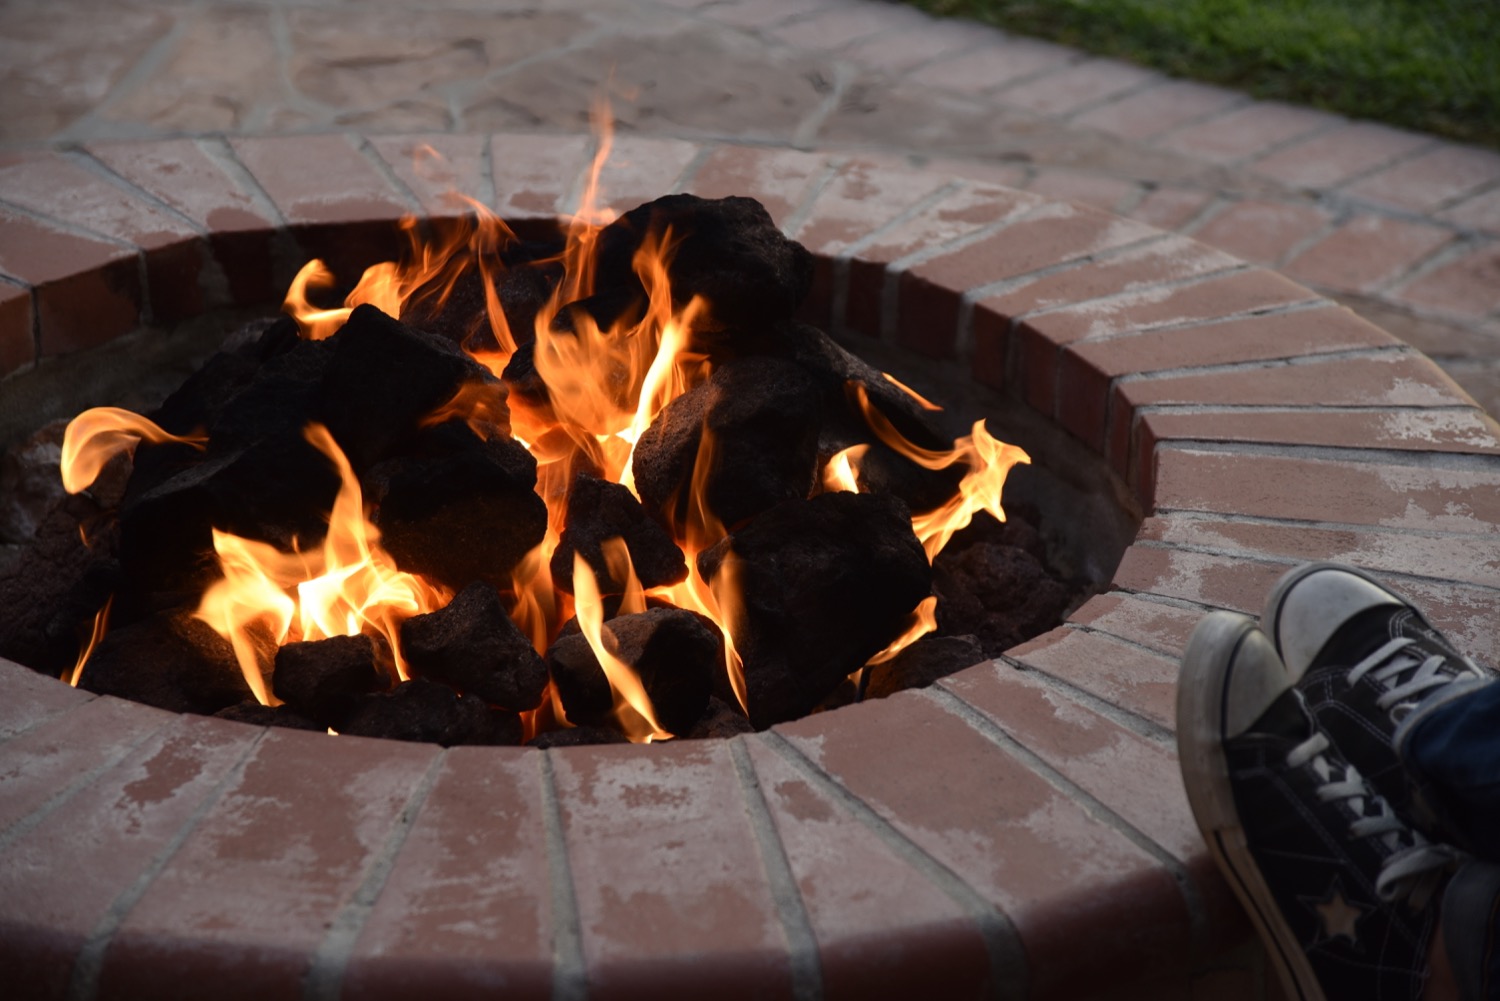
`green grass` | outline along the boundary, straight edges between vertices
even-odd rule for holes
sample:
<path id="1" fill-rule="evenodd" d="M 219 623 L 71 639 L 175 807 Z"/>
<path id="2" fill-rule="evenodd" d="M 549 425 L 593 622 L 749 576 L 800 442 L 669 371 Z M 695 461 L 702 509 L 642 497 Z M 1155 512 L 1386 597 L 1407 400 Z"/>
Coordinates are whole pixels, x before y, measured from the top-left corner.
<path id="1" fill-rule="evenodd" d="M 934 13 L 972 18 L 1018 33 L 1050 39 L 1100 54 L 1124 58 L 1180 76 L 1242 89 L 1257 97 L 1277 99 L 1500 148 L 1500 0 L 908 0 Z"/>

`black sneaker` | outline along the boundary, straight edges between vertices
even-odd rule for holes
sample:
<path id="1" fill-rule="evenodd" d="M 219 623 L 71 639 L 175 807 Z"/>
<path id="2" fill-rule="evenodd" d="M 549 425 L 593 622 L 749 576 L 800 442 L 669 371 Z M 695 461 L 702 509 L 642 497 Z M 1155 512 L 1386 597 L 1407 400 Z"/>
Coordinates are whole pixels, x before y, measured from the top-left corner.
<path id="1" fill-rule="evenodd" d="M 1268 640 L 1249 617 L 1216 611 L 1199 623 L 1184 654 L 1177 701 L 1178 745 L 1185 786 L 1195 818 L 1213 855 L 1259 932 L 1290 999 L 1418 999 L 1423 990 L 1441 890 L 1457 857 L 1451 849 L 1430 843 L 1405 824 L 1341 754 L 1308 710 Z"/>
<path id="2" fill-rule="evenodd" d="M 1493 681 L 1494 674 L 1458 652 L 1409 601 L 1358 570 L 1332 563 L 1314 563 L 1295 569 L 1281 579 L 1268 597 L 1260 624 L 1282 659 L 1291 682 L 1301 691 L 1320 726 L 1406 822 L 1443 841 L 1451 835 L 1426 803 L 1417 798 L 1402 763 L 1403 742 L 1418 722 L 1443 705 Z"/>

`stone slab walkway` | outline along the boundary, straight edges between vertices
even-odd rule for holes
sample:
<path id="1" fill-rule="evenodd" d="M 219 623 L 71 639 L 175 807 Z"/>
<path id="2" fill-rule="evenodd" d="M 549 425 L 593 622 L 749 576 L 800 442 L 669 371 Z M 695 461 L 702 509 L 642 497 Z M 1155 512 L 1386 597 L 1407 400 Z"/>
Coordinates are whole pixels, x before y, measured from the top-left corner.
<path id="1" fill-rule="evenodd" d="M 1189 235 L 1331 295 L 1433 357 L 1492 414 L 1500 413 L 1500 154 L 1171 78 L 1130 65 L 873 0 L 466 0 L 342 3 L 331 0 L 71 0 L 9 0 L 0 10 L 0 208 L 26 216 L 29 199 L 23 153 L 104 139 L 361 131 L 367 134 L 582 130 L 596 96 L 607 89 L 621 131 L 883 154 L 898 165 L 987 180 L 1086 203 Z M 72 151 L 81 168 L 104 171 L 84 153 Z"/>

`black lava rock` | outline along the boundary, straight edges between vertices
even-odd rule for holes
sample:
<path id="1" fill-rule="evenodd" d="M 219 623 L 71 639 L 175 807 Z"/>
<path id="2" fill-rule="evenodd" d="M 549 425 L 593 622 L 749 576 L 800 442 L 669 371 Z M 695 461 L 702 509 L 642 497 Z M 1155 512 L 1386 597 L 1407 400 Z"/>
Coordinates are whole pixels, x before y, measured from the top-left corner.
<path id="1" fill-rule="evenodd" d="M 493 705 L 516 712 L 536 709 L 541 703 L 548 677 L 545 663 L 506 612 L 494 587 L 477 581 L 456 595 L 446 607 L 434 612 L 410 618 L 401 624 L 401 644 L 411 675 L 441 682 Z"/>

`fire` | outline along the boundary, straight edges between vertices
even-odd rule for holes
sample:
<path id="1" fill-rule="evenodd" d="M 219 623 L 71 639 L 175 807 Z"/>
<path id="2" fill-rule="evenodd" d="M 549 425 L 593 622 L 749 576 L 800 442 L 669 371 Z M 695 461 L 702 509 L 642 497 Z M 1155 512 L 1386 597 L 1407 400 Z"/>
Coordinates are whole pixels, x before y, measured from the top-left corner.
<path id="1" fill-rule="evenodd" d="M 177 442 L 202 449 L 208 439 L 201 435 L 178 436 L 168 433 L 149 419 L 126 410 L 113 407 L 100 407 L 86 410 L 73 419 L 66 428 L 61 453 L 60 469 L 65 491 L 75 494 L 87 489 L 97 478 L 105 465 L 119 453 L 133 453 L 141 440 L 155 443 Z"/>
<path id="2" fill-rule="evenodd" d="M 264 638 L 269 637 L 276 645 L 369 632 L 387 639 L 402 679 L 407 676 L 399 644 L 399 624 L 407 618 L 443 607 L 452 596 L 419 577 L 399 570 L 379 544 L 379 530 L 365 518 L 361 489 L 349 463 L 325 427 L 312 423 L 305 431 L 306 438 L 334 464 L 341 482 L 330 516 L 328 531 L 319 550 L 283 552 L 270 545 L 214 529 L 213 542 L 224 575 L 205 592 L 196 614 L 231 642 L 245 679 L 261 704 L 274 704 L 264 680 Z"/>
<path id="3" fill-rule="evenodd" d="M 648 742 L 672 736 L 656 720 L 649 697 L 634 670 L 613 653 L 614 638 L 604 621 L 603 604 L 592 569 L 581 555 L 575 553 L 574 568 L 575 608 L 579 627 L 609 681 L 612 692 L 616 720 L 631 742 Z M 623 559 L 628 575 L 627 601 L 633 590 L 638 606 L 634 611 L 644 611 L 644 602 L 639 583 L 630 567 L 628 552 L 622 544 L 614 551 L 616 560 Z"/>
<path id="4" fill-rule="evenodd" d="M 109 615 L 113 602 L 112 595 L 96 615 L 94 621 L 90 637 L 82 649 L 74 666 L 65 678 L 72 687 L 77 687 L 86 663 L 107 631 Z"/>

